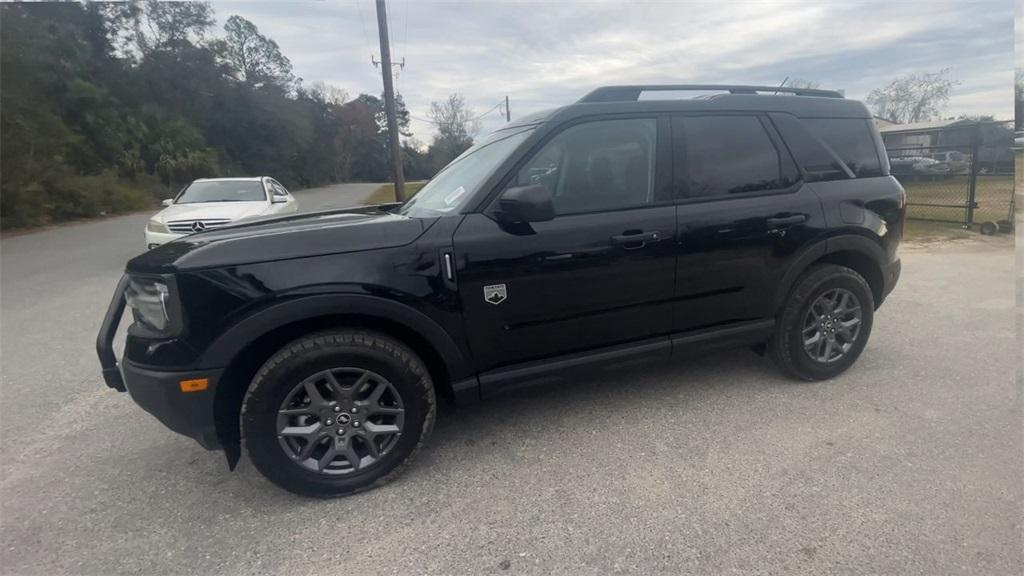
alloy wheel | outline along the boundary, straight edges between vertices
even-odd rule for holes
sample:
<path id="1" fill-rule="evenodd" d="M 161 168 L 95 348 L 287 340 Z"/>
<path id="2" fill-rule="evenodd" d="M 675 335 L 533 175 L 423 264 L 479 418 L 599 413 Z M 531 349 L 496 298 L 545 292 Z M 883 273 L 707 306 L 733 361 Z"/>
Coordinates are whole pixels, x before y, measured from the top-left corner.
<path id="1" fill-rule="evenodd" d="M 834 288 L 823 293 L 812 303 L 804 319 L 802 334 L 804 350 L 812 360 L 822 363 L 832 363 L 841 359 L 850 351 L 860 333 L 862 317 L 861 306 L 857 297 L 851 292 L 843 288 Z"/>
<path id="2" fill-rule="evenodd" d="M 321 371 L 300 382 L 288 393 L 277 413 L 277 431 L 279 443 L 290 459 L 309 470 L 328 475 L 347 475 L 371 467 L 394 449 L 403 430 L 405 411 L 401 396 L 390 382 L 380 375 L 365 369 L 344 367 Z"/>

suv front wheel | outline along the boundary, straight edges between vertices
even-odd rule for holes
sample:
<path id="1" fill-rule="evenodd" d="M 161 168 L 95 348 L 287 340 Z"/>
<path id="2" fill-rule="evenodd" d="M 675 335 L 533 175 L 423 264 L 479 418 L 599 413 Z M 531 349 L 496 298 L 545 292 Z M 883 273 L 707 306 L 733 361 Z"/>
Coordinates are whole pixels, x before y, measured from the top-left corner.
<path id="1" fill-rule="evenodd" d="M 379 333 L 347 330 L 310 335 L 289 344 L 273 355 L 257 373 L 246 395 L 242 409 L 242 431 L 247 452 L 257 469 L 274 483 L 301 495 L 324 497 L 346 495 L 379 485 L 394 477 L 431 432 L 435 415 L 435 392 L 428 370 L 414 352 L 398 341 Z"/>
<path id="2" fill-rule="evenodd" d="M 849 268 L 828 264 L 813 267 L 800 278 L 779 317 L 775 333 L 769 345 L 771 356 L 777 365 L 786 372 L 798 378 L 809 381 L 829 379 L 843 372 L 855 362 L 863 350 L 869 337 L 873 321 L 874 301 L 870 287 L 861 275 Z"/>

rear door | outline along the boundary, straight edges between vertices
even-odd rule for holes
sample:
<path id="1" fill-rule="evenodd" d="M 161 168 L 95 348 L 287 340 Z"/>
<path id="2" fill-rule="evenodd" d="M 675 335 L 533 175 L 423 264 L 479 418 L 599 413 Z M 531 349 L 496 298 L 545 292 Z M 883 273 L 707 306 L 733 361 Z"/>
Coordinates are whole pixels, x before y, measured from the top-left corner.
<path id="1" fill-rule="evenodd" d="M 453 237 L 457 277 L 469 342 L 479 370 L 549 356 L 666 335 L 670 329 L 675 266 L 675 214 L 669 176 L 668 118 L 649 117 L 586 120 L 558 131 L 518 167 L 505 188 L 540 183 L 552 192 L 556 216 L 552 221 L 510 226 L 501 224 L 485 213 L 468 214 Z"/>
<path id="2" fill-rule="evenodd" d="M 674 327 L 680 331 L 716 327 L 773 317 L 775 288 L 801 248 L 821 233 L 824 223 L 820 201 L 812 190 L 805 184 L 788 151 L 768 119 L 757 114 L 678 115 L 672 118 L 674 177 L 677 191 L 680 247 L 675 294 Z"/>

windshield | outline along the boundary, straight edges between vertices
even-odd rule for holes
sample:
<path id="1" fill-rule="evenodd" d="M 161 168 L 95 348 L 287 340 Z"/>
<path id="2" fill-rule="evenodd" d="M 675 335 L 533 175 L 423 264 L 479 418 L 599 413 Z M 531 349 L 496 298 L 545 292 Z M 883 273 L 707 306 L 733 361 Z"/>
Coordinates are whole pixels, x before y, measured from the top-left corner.
<path id="1" fill-rule="evenodd" d="M 195 181 L 176 199 L 175 204 L 201 203 L 208 202 L 227 202 L 266 201 L 266 194 L 261 181 L 236 180 L 224 180 L 222 181 Z"/>
<path id="2" fill-rule="evenodd" d="M 456 213 L 475 192 L 482 183 L 518 146 L 533 131 L 534 126 L 514 131 L 499 131 L 491 134 L 467 150 L 449 164 L 419 191 L 416 196 L 402 206 L 400 213 L 413 217 L 428 217 Z"/>

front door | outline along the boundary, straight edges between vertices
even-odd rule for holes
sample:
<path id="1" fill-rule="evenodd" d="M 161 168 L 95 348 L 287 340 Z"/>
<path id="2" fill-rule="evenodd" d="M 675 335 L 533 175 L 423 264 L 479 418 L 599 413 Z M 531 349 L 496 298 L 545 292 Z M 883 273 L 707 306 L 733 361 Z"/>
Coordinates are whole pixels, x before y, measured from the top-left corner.
<path id="1" fill-rule="evenodd" d="M 482 213 L 468 214 L 454 235 L 456 275 L 470 345 L 479 371 L 518 362 L 668 334 L 670 326 L 675 269 L 676 218 L 667 175 L 658 178 L 668 160 L 657 161 L 658 121 L 651 117 L 580 122 L 558 132 L 518 169 L 507 187 L 538 183 L 548 187 L 554 197 L 555 219 L 511 228 Z"/>

